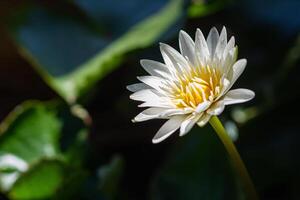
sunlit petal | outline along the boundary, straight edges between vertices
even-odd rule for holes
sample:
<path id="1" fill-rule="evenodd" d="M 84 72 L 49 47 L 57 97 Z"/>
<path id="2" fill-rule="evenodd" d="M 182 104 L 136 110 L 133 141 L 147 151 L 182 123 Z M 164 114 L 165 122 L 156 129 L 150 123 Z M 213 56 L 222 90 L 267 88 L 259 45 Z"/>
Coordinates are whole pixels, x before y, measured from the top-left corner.
<path id="1" fill-rule="evenodd" d="M 216 28 L 214 26 L 210 31 L 207 38 L 207 44 L 210 54 L 211 59 L 212 59 L 215 53 L 216 47 L 219 40 L 219 34 Z"/>
<path id="2" fill-rule="evenodd" d="M 187 116 L 183 116 L 179 115 L 180 116 L 175 116 L 170 119 L 161 127 L 152 140 L 153 143 L 158 143 L 162 141 L 168 137 L 173 133 L 180 127 L 182 122 L 183 122 L 186 117 Z"/>
<path id="3" fill-rule="evenodd" d="M 126 86 L 127 90 L 128 90 L 132 92 L 136 92 L 140 90 L 149 89 L 151 89 L 151 87 L 143 83 L 138 83 L 134 84 Z"/>
<path id="4" fill-rule="evenodd" d="M 185 59 L 186 58 L 194 67 L 197 64 L 195 54 L 195 44 L 193 40 L 191 38 L 186 32 L 182 31 L 180 31 L 179 38 L 179 45 L 181 53 Z"/>
<path id="5" fill-rule="evenodd" d="M 162 63 L 155 61 L 144 59 L 143 58 L 140 62 L 142 67 L 151 75 L 159 77 L 164 78 L 168 77 L 170 72 L 169 71 L 166 65 Z"/>
<path id="6" fill-rule="evenodd" d="M 201 116 L 202 115 L 190 115 L 186 120 L 182 122 L 180 129 L 180 136 L 183 136 L 187 134 L 197 122 Z"/>
<path id="7" fill-rule="evenodd" d="M 207 111 L 208 114 L 213 115 L 219 115 L 224 111 L 225 105 L 223 101 L 217 101 L 219 102 L 215 102 Z"/>
<path id="8" fill-rule="evenodd" d="M 233 89 L 235 90 L 230 90 L 226 95 L 223 100 L 225 105 L 235 104 L 239 103 L 243 103 L 248 101 L 254 98 L 255 97 L 255 93 L 253 91 L 246 89 Z"/>

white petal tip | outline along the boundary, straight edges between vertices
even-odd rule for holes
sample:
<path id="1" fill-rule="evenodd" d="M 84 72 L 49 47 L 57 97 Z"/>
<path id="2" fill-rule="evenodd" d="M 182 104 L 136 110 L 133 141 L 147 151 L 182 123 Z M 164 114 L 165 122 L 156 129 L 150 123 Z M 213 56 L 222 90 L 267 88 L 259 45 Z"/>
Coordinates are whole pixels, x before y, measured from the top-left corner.
<path id="1" fill-rule="evenodd" d="M 200 122 L 196 123 L 199 125 L 197 126 L 203 127 L 207 124 L 206 123 Z"/>
<path id="2" fill-rule="evenodd" d="M 225 105 L 229 105 L 233 104 L 242 103 L 252 100 L 255 96 L 255 93 L 253 91 L 246 89 L 241 88 L 237 89 L 231 90 L 225 95 L 224 100 Z"/>
<path id="3" fill-rule="evenodd" d="M 196 34 L 197 32 L 202 34 L 202 32 L 200 28 L 197 28 L 196 30 Z"/>
<path id="4" fill-rule="evenodd" d="M 137 84 L 131 84 L 133 85 L 128 85 L 127 84 L 126 89 L 131 92 L 136 92 L 137 90 L 138 89 L 134 86 Z"/>
<path id="5" fill-rule="evenodd" d="M 154 139 L 153 137 L 152 142 L 153 144 L 157 144 L 163 141 L 165 139 L 157 138 L 159 139 Z"/>
<path id="6" fill-rule="evenodd" d="M 208 122 L 204 123 L 200 123 L 199 125 L 201 128 L 205 126 L 207 123 Z"/>
<path id="7" fill-rule="evenodd" d="M 189 35 L 183 30 L 180 30 L 179 35 L 179 37 L 184 37 L 185 35 Z"/>
<path id="8" fill-rule="evenodd" d="M 239 62 L 243 63 L 245 66 L 247 63 L 247 59 L 243 58 L 244 59 L 240 59 Z"/>
<path id="9" fill-rule="evenodd" d="M 211 33 L 212 31 L 218 33 L 219 33 L 216 27 L 214 25 L 210 30 Z"/>
<path id="10" fill-rule="evenodd" d="M 145 61 L 145 59 L 141 59 L 140 62 L 140 63 L 142 66 Z"/>
<path id="11" fill-rule="evenodd" d="M 161 142 L 167 138 L 177 130 L 173 130 L 175 131 L 172 131 L 164 135 L 158 136 L 157 135 L 153 137 L 155 138 L 152 139 L 152 143 L 156 144 Z"/>
<path id="12" fill-rule="evenodd" d="M 251 99 L 255 98 L 255 92 L 251 90 L 249 90 L 249 100 L 253 100 Z"/>
<path id="13" fill-rule="evenodd" d="M 199 119 L 201 120 L 197 122 L 197 125 L 201 127 L 204 127 L 209 121 L 211 117 L 211 115 L 207 114 L 206 114 L 201 118 L 203 119 Z"/>
<path id="14" fill-rule="evenodd" d="M 186 133 L 187 135 L 190 130 L 186 131 L 184 130 L 180 130 L 179 136 L 182 137 L 186 135 Z"/>

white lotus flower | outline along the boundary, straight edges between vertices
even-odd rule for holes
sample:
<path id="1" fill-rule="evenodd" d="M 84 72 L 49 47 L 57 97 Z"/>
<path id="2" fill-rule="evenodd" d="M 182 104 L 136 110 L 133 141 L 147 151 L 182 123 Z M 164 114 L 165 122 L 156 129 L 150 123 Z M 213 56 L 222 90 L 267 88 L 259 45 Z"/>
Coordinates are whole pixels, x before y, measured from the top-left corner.
<path id="1" fill-rule="evenodd" d="M 246 65 L 246 59 L 237 60 L 237 47 L 233 36 L 227 43 L 227 35 L 225 26 L 221 31 L 220 35 L 214 26 L 210 31 L 206 41 L 200 29 L 196 30 L 195 43 L 186 32 L 180 30 L 179 39 L 180 53 L 170 46 L 162 43 L 160 45 L 160 50 L 165 64 L 156 61 L 148 60 L 141 60 L 141 66 L 151 75 L 137 77 L 142 83 L 133 84 L 128 86 L 128 90 L 134 92 L 130 97 L 131 99 L 144 102 L 138 107 L 149 107 L 134 118 L 133 122 L 139 122 L 156 118 L 169 119 L 159 130 L 153 139 L 153 143 L 159 143 L 180 128 L 180 137 L 189 132 L 194 125 L 197 124 L 202 127 L 208 122 L 212 115 L 220 115 L 227 105 L 245 102 L 250 100 L 256 95 L 251 90 L 245 89 L 237 89 L 229 90 L 244 70 Z"/>

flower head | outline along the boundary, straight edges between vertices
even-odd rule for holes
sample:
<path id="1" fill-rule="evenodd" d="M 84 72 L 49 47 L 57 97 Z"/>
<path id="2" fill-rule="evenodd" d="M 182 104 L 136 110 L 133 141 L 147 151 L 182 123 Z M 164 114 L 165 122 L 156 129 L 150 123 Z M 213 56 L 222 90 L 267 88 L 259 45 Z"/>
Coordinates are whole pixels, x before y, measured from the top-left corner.
<path id="1" fill-rule="evenodd" d="M 152 141 L 156 143 L 160 142 L 172 134 L 178 129 L 180 129 L 180 137 L 189 132 L 194 125 L 204 126 L 212 116 L 221 114 L 226 105 L 241 103 L 250 100 L 254 97 L 254 92 L 247 89 L 230 89 L 234 83 L 244 70 L 246 65 L 246 59 L 237 60 L 237 47 L 233 36 L 227 43 L 227 34 L 225 26 L 221 31 L 220 36 L 215 26 L 210 30 L 206 41 L 200 29 L 196 30 L 195 43 L 186 32 L 180 30 L 179 41 L 180 53 L 169 45 L 161 43 L 160 48 L 164 63 L 150 60 L 141 60 L 141 66 L 151 75 L 137 77 L 142 83 L 133 84 L 128 86 L 128 90 L 134 92 L 130 97 L 131 99 L 143 102 L 139 107 L 149 107 L 134 118 L 133 122 L 138 122 L 158 118 L 169 120 L 162 126 L 154 137 Z"/>

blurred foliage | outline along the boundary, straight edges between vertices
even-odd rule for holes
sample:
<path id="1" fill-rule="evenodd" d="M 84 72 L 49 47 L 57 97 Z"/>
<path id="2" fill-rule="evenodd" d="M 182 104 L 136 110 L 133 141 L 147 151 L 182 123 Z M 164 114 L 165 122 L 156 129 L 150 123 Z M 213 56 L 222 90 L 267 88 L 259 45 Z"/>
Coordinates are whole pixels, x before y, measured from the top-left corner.
<path id="1" fill-rule="evenodd" d="M 88 174 L 83 164 L 86 156 L 87 128 L 81 120 L 72 115 L 67 106 L 57 102 L 50 102 L 44 103 L 36 101 L 28 101 L 18 106 L 7 118 L 1 125 L 2 133 L 0 139 L 0 186 L 1 190 L 6 192 L 11 199 L 43 199 L 57 196 L 58 199 L 65 199 L 73 197 L 76 192 L 76 187 L 87 184 L 92 175 Z M 95 190 L 110 198 L 106 199 L 113 199 L 117 185 L 112 184 L 118 180 L 122 173 L 123 162 L 121 157 L 116 157 L 110 164 L 99 169 L 99 176 L 96 180 Z M 71 191 L 63 189 L 68 187 L 72 186 Z M 74 126 L 76 123 L 76 129 L 67 126 Z M 72 130 L 76 132 L 69 131 Z"/>
<path id="2" fill-rule="evenodd" d="M 236 143 L 253 179 L 262 199 L 298 199 L 300 162 L 298 158 L 300 144 L 298 119 L 300 94 L 299 88 L 300 44 L 299 0 L 268 0 L 264 1 L 252 0 L 235 1 L 231 0 L 128 0 L 74 0 L 70 1 L 36 1 L 24 2 L 10 13 L 5 27 L 15 45 L 16 49 L 44 81 L 58 96 L 53 95 L 50 101 L 29 100 L 18 105 L 0 124 L 0 190 L 4 198 L 15 200 L 47 199 L 122 200 L 142 199 L 171 200 L 192 199 L 244 199 L 238 180 L 228 160 L 226 152 L 217 137 L 209 126 L 201 129 L 196 127 L 185 137 L 178 139 L 175 135 L 162 144 L 156 145 L 149 144 L 158 126 L 156 122 L 132 125 L 130 120 L 137 111 L 134 105 L 130 104 L 124 86 L 131 83 L 139 73 L 144 74 L 140 68 L 138 60 L 142 58 L 152 58 L 159 61 L 157 42 L 166 40 L 170 43 L 176 43 L 178 30 L 183 29 L 192 34 L 198 26 L 206 33 L 211 26 L 226 26 L 230 35 L 235 35 L 241 56 L 248 58 L 248 67 L 237 85 L 255 90 L 257 96 L 253 102 L 226 109 L 222 116 L 223 121 Z"/>
<path id="3" fill-rule="evenodd" d="M 20 177 L 11 189 L 8 195 L 13 199 L 42 199 L 53 196 L 60 185 L 61 185 L 63 176 L 63 166 L 61 163 L 53 161 L 43 161 L 39 163 L 34 166 Z"/>
<path id="4" fill-rule="evenodd" d="M 55 113 L 51 110 L 44 106 L 38 103 L 27 102 L 17 107 L 15 111 L 10 114 L 9 118 L 14 118 L 12 122 L 8 122 L 9 124 L 2 124 L 2 127 L 7 127 L 5 131 L 3 132 L 1 137 L 0 146 L 1 150 L 5 152 L 10 153 L 23 159 L 24 161 L 32 163 L 37 161 L 43 157 L 57 157 L 59 153 L 59 133 L 61 129 L 61 124 L 59 120 L 55 117 Z M 7 123 L 5 120 L 4 123 Z M 19 110 L 23 110 L 20 112 Z"/>
<path id="5" fill-rule="evenodd" d="M 148 1 L 146 4 L 139 1 L 133 1 L 129 4 L 123 1 L 114 2 L 112 1 L 82 1 L 78 0 L 73 2 L 76 7 L 85 17 L 80 18 L 67 12 L 59 13 L 55 10 L 39 6 L 31 6 L 20 12 L 19 16 L 15 16 L 14 19 L 22 19 L 17 21 L 12 22 L 10 30 L 23 56 L 31 62 L 37 69 L 48 84 L 69 103 L 74 103 L 81 95 L 85 94 L 96 82 L 118 66 L 126 53 L 135 49 L 148 46 L 158 39 L 158 37 L 177 21 L 182 15 L 182 0 L 158 1 Z M 97 10 L 102 10 L 107 12 L 101 12 L 102 16 L 97 15 Z M 123 9 L 122 5 L 129 5 L 127 9 Z M 116 3 L 122 7 L 114 7 Z M 109 22 L 110 26 L 105 25 Z M 114 20 L 115 16 L 118 21 Z"/>
<path id="6" fill-rule="evenodd" d="M 0 181 L 2 190 L 4 190 L 14 199 L 37 199 L 49 197 L 55 194 L 55 191 L 61 186 L 63 178 L 69 176 L 64 172 L 68 166 L 76 169 L 73 161 L 66 158 L 72 145 L 79 135 L 86 134 L 87 130 L 81 121 L 81 128 L 72 133 L 72 143 L 63 149 L 60 139 L 62 139 L 64 126 L 66 125 L 65 120 L 59 117 L 60 113 L 66 112 L 63 107 L 56 102 L 45 103 L 34 101 L 28 101 L 18 106 L 7 118 L 1 125 L 2 131 L 0 139 L 0 150 L 2 157 L 0 165 L 1 171 Z M 72 118 L 74 124 L 80 121 L 68 112 L 69 118 Z M 6 170 L 8 168 L 11 170 Z M 83 151 L 84 149 L 79 150 Z"/>
<path id="7" fill-rule="evenodd" d="M 188 13 L 189 17 L 194 18 L 199 17 L 203 17 L 207 15 L 209 15 L 221 10 L 222 9 L 226 6 L 229 5 L 227 4 L 233 1 L 231 0 L 217 0 L 208 2 L 203 0 L 195 0 L 191 2 L 193 2 L 188 9 Z"/>

